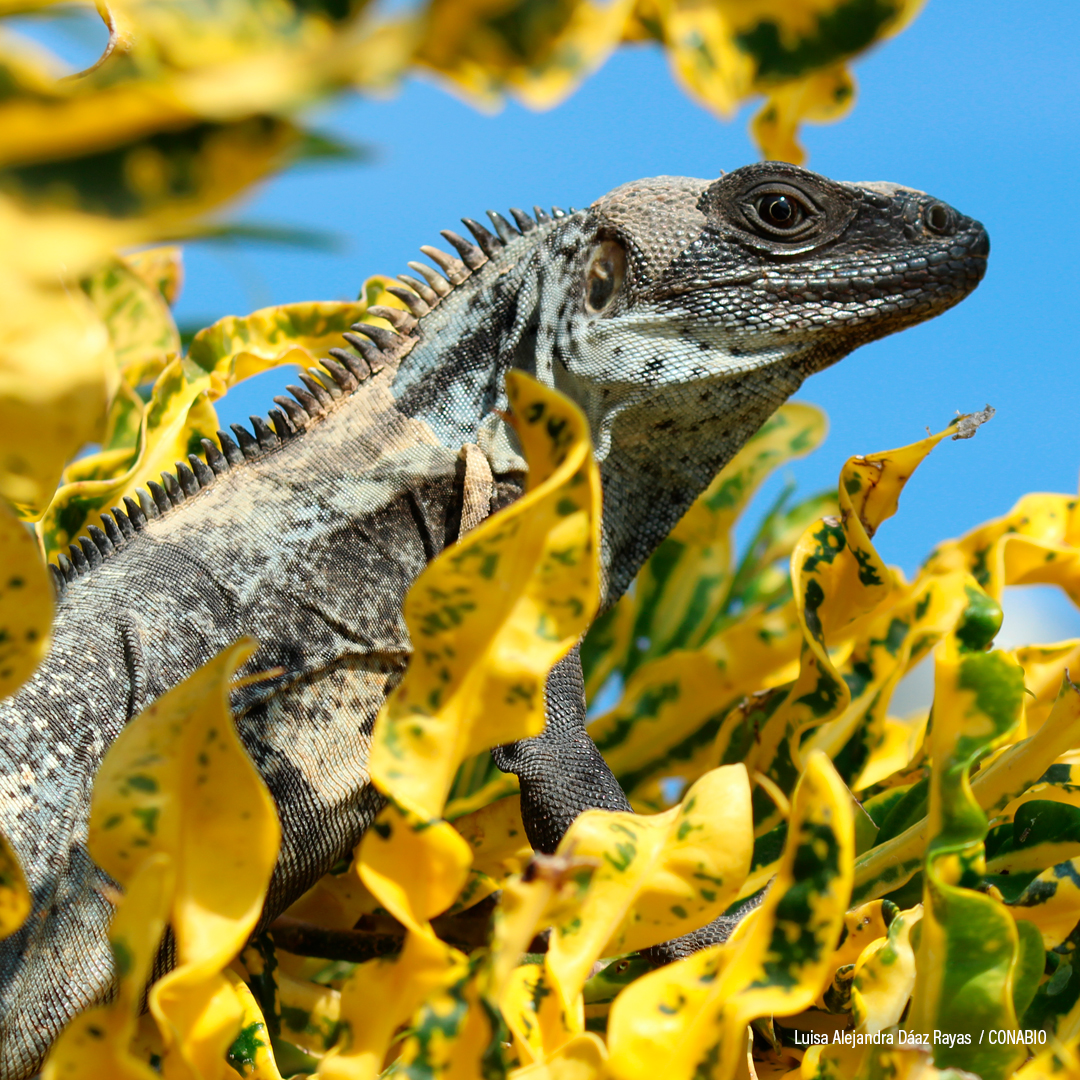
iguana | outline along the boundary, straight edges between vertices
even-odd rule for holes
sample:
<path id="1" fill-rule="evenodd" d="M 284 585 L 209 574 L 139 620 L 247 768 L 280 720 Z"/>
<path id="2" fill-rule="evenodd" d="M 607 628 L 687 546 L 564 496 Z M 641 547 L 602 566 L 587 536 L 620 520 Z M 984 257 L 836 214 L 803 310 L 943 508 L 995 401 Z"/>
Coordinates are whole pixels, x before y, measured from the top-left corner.
<path id="1" fill-rule="evenodd" d="M 33 892 L 34 911 L 20 932 L 0 944 L 0 1079 L 32 1075 L 67 1019 L 108 994 L 111 982 L 109 882 L 84 848 L 90 789 L 101 755 L 131 716 L 243 634 L 263 643 L 246 670 L 283 669 L 283 675 L 238 689 L 232 699 L 241 736 L 277 802 L 284 837 L 264 916 L 278 914 L 355 845 L 381 804 L 364 771 L 371 724 L 411 655 L 400 607 L 406 590 L 425 564 L 466 530 L 522 493 L 525 464 L 505 419 L 504 372 L 514 366 L 571 395 L 589 418 L 603 485 L 603 604 L 609 607 L 712 477 L 803 380 L 863 344 L 938 314 L 968 295 L 984 274 L 990 244 L 982 225 L 921 192 L 885 183 L 839 183 L 783 163 L 762 163 L 707 180 L 664 176 L 628 183 L 581 211 L 489 213 L 493 230 L 463 218 L 476 243 L 444 231 L 457 256 L 423 247 L 437 269 L 415 262 L 393 290 L 405 307 L 371 309 L 396 330 L 360 323 L 317 372 L 306 372 L 251 433 L 238 425 L 115 510 L 52 567 L 59 595 L 52 651 L 31 680 L 0 706 L 0 828 L 17 850 Z M 543 736 L 500 750 L 496 761 L 521 777 L 526 828 L 536 849 L 551 852 L 570 821 L 585 807 L 628 808 L 625 797 L 586 734 L 580 664 L 573 653 L 554 670 L 547 688 L 549 727 Z"/>

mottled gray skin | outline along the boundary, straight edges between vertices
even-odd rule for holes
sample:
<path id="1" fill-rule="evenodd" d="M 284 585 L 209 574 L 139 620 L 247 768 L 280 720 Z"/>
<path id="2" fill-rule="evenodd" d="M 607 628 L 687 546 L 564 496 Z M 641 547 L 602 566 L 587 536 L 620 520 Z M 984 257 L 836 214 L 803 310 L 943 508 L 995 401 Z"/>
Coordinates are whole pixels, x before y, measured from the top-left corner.
<path id="1" fill-rule="evenodd" d="M 0 827 L 16 847 L 34 894 L 34 911 L 23 930 L 0 945 L 0 1080 L 29 1076 L 68 1017 L 107 995 L 111 982 L 109 885 L 84 849 L 90 788 L 103 753 L 130 717 L 242 634 L 263 643 L 247 670 L 282 667 L 285 675 L 237 691 L 234 704 L 242 737 L 275 796 L 283 825 L 283 849 L 264 917 L 280 912 L 355 844 L 380 805 L 364 768 L 371 726 L 381 701 L 407 664 L 411 645 L 399 611 L 404 593 L 423 566 L 461 531 L 520 493 L 525 464 L 502 417 L 504 371 L 518 366 L 575 397 L 590 419 L 604 486 L 603 564 L 605 605 L 616 601 L 650 553 L 719 469 L 805 378 L 869 341 L 940 313 L 970 292 L 984 272 L 989 240 L 981 226 L 922 193 L 883 184 L 839 184 L 786 164 L 742 168 L 716 181 L 663 177 L 629 184 L 571 215 L 515 215 L 522 234 L 495 215 L 497 237 L 470 223 L 479 247 L 448 234 L 462 259 L 435 254 L 447 278 L 428 270 L 401 294 L 413 314 L 393 313 L 398 334 L 367 328 L 317 385 L 312 379 L 252 436 L 215 446 L 141 500 L 63 558 L 53 651 L 31 681 L 0 705 Z M 522 777 L 525 822 L 536 847 L 549 851 L 584 806 L 626 806 L 625 798 L 585 734 L 577 655 L 570 656 L 549 682 L 549 733 L 501 750 L 496 760 Z M 611 277 L 611 252 L 625 252 L 625 274 Z"/>

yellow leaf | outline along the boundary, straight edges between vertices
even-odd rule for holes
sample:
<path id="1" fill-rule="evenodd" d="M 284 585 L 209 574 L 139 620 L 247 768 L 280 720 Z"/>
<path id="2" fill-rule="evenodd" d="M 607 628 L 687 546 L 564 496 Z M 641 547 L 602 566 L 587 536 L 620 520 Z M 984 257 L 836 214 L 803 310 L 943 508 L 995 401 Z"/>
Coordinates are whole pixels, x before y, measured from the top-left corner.
<path id="1" fill-rule="evenodd" d="M 1075 602 L 1080 602 L 1080 567 L 1077 562 L 1077 546 L 1080 541 L 1080 533 L 1071 527 L 1077 501 L 1074 496 L 1040 493 L 1023 496 L 1007 515 L 983 524 L 960 539 L 938 545 L 925 567 L 928 571 L 938 572 L 963 566 L 973 573 L 991 597 L 1000 600 L 1004 585 L 1046 583 L 1060 585 Z"/>
<path id="2" fill-rule="evenodd" d="M 61 155 L 86 153 L 154 130 L 158 124 L 183 122 L 186 111 L 168 94 L 150 87 L 138 87 L 143 93 L 133 92 L 122 84 L 88 93 L 85 84 L 76 88 L 58 81 L 56 70 L 50 70 L 50 56 L 39 52 L 29 57 L 21 56 L 20 43 L 6 39 L 2 63 L 21 92 L 7 96 L 0 111 L 0 123 L 9 135 L 0 154 L 0 165 L 54 159 Z"/>
<path id="3" fill-rule="evenodd" d="M 261 309 L 243 317 L 228 316 L 195 334 L 187 359 L 204 372 L 215 375 L 213 397 L 218 397 L 237 382 L 270 368 L 288 363 L 311 367 L 332 348 L 342 345 L 341 335 L 355 323 L 365 318 L 369 302 L 328 301 L 285 304 Z M 387 279 L 373 277 L 365 287 L 365 295 L 374 286 L 378 292 Z M 388 301 L 380 294 L 372 303 Z M 400 303 L 392 296 L 388 302 L 400 307 Z"/>
<path id="4" fill-rule="evenodd" d="M 512 875 L 520 874 L 533 856 L 533 851 L 526 837 L 521 815 L 520 796 L 500 800 L 454 821 L 454 827 L 470 846 L 472 863 L 466 884 L 451 911 L 462 910 L 475 904 L 501 887 L 504 881 Z"/>
<path id="5" fill-rule="evenodd" d="M 460 955 L 431 936 L 413 933 L 407 936 L 402 953 L 396 958 L 375 960 L 359 965 L 343 987 L 341 1001 L 342 1030 L 338 1042 L 320 1063 L 318 1076 L 327 1080 L 374 1080 L 382 1070 L 384 1058 L 398 1027 L 409 1019 L 428 997 L 445 981 L 460 972 Z M 378 1002 L 378 1008 L 372 1008 L 372 1002 Z"/>
<path id="6" fill-rule="evenodd" d="M 444 815 L 448 820 L 455 821 L 502 800 L 520 794 L 520 783 L 516 775 L 504 773 L 495 770 L 494 774 L 480 786 L 467 795 L 457 796 L 451 794 L 444 809 Z M 474 755 L 474 760 L 479 762 L 486 754 Z M 485 767 L 492 767 L 489 754 Z M 469 765 L 465 762 L 463 768 Z"/>
<path id="7" fill-rule="evenodd" d="M 119 504 L 125 495 L 134 497 L 138 488 L 150 480 L 157 481 L 162 471 L 174 472 L 176 460 L 186 463 L 187 453 L 202 449 L 198 438 L 211 436 L 217 427 L 216 415 L 207 398 L 211 387 L 211 376 L 191 367 L 185 360 L 178 358 L 171 361 L 157 378 L 150 399 L 140 418 L 140 432 L 133 463 L 121 474 L 103 479 L 76 479 L 57 490 L 36 529 L 49 553 L 61 550 L 89 525 L 98 523 L 106 508 Z M 89 461 L 79 470 L 84 474 L 96 465 Z"/>
<path id="8" fill-rule="evenodd" d="M 1061 679 L 1058 695 L 1048 718 L 1035 733 L 1026 739 L 1007 748 L 972 777 L 972 790 L 980 807 L 987 812 L 999 812 L 1038 781 L 1054 761 L 1080 743 L 1080 687 L 1070 681 L 1067 671 Z"/>
<path id="9" fill-rule="evenodd" d="M 1057 802 L 1080 807 L 1080 766 L 1072 763 L 1058 762 L 1051 766 L 1038 782 L 1029 787 L 1020 795 L 1011 801 L 995 816 L 1005 820 L 1014 819 L 1017 812 L 1026 802 L 1041 801 Z"/>
<path id="10" fill-rule="evenodd" d="M 848 459 L 841 471 L 839 488 L 840 522 L 823 519 L 816 529 L 809 529 L 792 556 L 792 582 L 809 641 L 828 641 L 845 626 L 867 612 L 889 595 L 893 586 L 890 573 L 869 541 L 883 522 L 895 514 L 901 492 L 915 470 L 936 445 L 956 430 L 952 427 L 913 444 L 893 450 Z"/>
<path id="11" fill-rule="evenodd" d="M 985 871 L 985 821 L 968 780 L 973 763 L 988 750 L 1002 744 L 1020 720 L 1023 695 L 1023 673 L 1012 658 L 1001 652 L 962 652 L 957 636 L 948 638 L 936 654 L 934 720 L 930 737 L 933 762 L 927 822 L 931 838 L 924 870 L 924 910 L 916 956 L 916 979 L 907 1024 L 910 1031 L 927 1032 L 938 1030 L 971 1034 L 980 1030 L 1014 1030 L 1017 1026 L 1013 1000 L 1013 982 L 1020 950 L 1016 923 L 1000 900 L 970 887 Z M 1025 1052 L 974 1042 L 934 1046 L 935 1065 L 970 1069 L 987 1080 L 1007 1077 Z"/>
<path id="12" fill-rule="evenodd" d="M 954 1070 L 940 1070 L 935 1067 L 929 1050 L 921 1045 L 867 1046 L 830 1045 L 810 1046 L 807 1051 L 798 1076 L 805 1080 L 929 1080 L 965 1080 L 974 1074 Z"/>
<path id="13" fill-rule="evenodd" d="M 259 916 L 277 855 L 280 833 L 274 803 L 238 738 L 229 709 L 229 680 L 256 648 L 254 640 L 242 639 L 167 693 L 129 723 L 107 752 L 94 784 L 87 845 L 98 864 L 122 884 L 128 883 L 147 858 L 160 851 L 171 856 L 177 868 L 177 881 L 171 900 L 170 920 L 176 940 L 178 966 L 156 983 L 150 993 L 150 1006 L 167 1048 L 166 1075 L 218 1076 L 226 1050 L 238 1032 L 244 1006 L 221 971 L 240 950 Z"/>
<path id="14" fill-rule="evenodd" d="M 855 89 L 854 79 L 845 65 L 841 64 L 776 88 L 771 91 L 765 104 L 752 120 L 752 134 L 766 159 L 785 161 L 800 165 L 805 162 L 806 152 L 797 140 L 798 128 L 803 121 L 810 120 L 818 123 L 831 122 L 844 116 L 854 103 Z"/>
<path id="15" fill-rule="evenodd" d="M 464 1003 L 476 1000 L 477 990 L 464 978 L 463 957 L 437 942 L 428 920 L 448 908 L 464 884 L 471 858 L 470 845 L 440 815 L 461 761 L 496 744 L 538 732 L 543 722 L 543 688 L 549 668 L 574 645 L 598 604 L 599 478 L 591 457 L 586 419 L 569 400 L 516 371 L 507 376 L 507 389 L 530 472 L 524 497 L 484 523 L 430 564 L 407 595 L 404 609 L 415 651 L 404 679 L 387 700 L 376 723 L 369 765 L 373 782 L 392 799 L 358 847 L 358 869 L 365 886 L 409 929 L 405 954 L 421 957 L 418 969 L 436 993 L 413 1015 L 413 1031 L 401 1049 L 402 1061 L 443 1070 L 453 1050 L 459 1061 L 477 1059 L 489 1036 L 489 1022 Z M 361 1016 L 348 1012 L 351 999 L 343 997 L 342 1016 L 356 1024 Z M 374 1055 L 372 1042 L 362 1054 Z"/>
<path id="16" fill-rule="evenodd" d="M 1027 1062 L 1014 1074 L 1015 1080 L 1080 1080 L 1080 1061 L 1075 1044 L 1070 1046 L 1059 1045 L 1047 1048 Z"/>
<path id="17" fill-rule="evenodd" d="M 525 496 L 479 526 L 426 567 L 408 592 L 403 609 L 415 651 L 404 679 L 388 698 L 376 723 L 369 765 L 373 783 L 400 805 L 410 807 L 422 821 L 440 815 L 458 765 L 468 756 L 496 745 L 538 733 L 543 728 L 543 684 L 552 665 L 569 651 L 588 623 L 599 601 L 598 571 L 600 490 L 598 472 L 590 454 L 587 422 L 575 404 L 514 370 L 507 375 L 507 388 L 530 471 Z"/>
<path id="18" fill-rule="evenodd" d="M 609 1072 L 619 1080 L 650 1080 L 658 1074 L 674 1080 L 688 1080 L 706 1068 L 721 1077 L 732 1076 L 739 1060 L 746 1026 L 755 1017 L 793 1015 L 810 1006 L 824 985 L 850 896 L 854 839 L 848 791 L 823 753 L 811 754 L 794 794 L 787 838 L 775 879 L 761 906 L 743 921 L 737 933 L 724 945 L 711 947 L 637 980 L 616 999 L 608 1024 Z"/>
<path id="19" fill-rule="evenodd" d="M 108 330 L 115 362 L 128 385 L 134 387 L 157 378 L 165 365 L 180 352 L 180 337 L 165 299 L 154 285 L 149 284 L 122 259 L 118 258 L 105 263 L 83 282 L 83 287 Z"/>
<path id="20" fill-rule="evenodd" d="M 885 781 L 910 765 L 922 744 L 929 714 L 924 712 L 912 718 L 903 721 L 887 716 L 881 721 L 880 740 L 871 749 L 864 767 L 853 787 L 858 792 Z"/>
<path id="21" fill-rule="evenodd" d="M 234 1071 L 243 1077 L 249 1077 L 253 1080 L 282 1080 L 270 1044 L 270 1036 L 261 1010 L 245 981 L 234 971 L 226 969 L 224 975 L 241 1004 L 240 1031 L 227 1053 L 227 1061 Z"/>
<path id="22" fill-rule="evenodd" d="M 1033 645 L 1018 648 L 1012 652 L 1018 663 L 1024 668 L 1026 689 L 1029 693 L 1025 700 L 1025 737 L 1034 733 L 1041 727 L 1053 708 L 1059 693 L 1063 670 L 1080 670 L 1080 639 L 1072 639 L 1048 645 Z"/>
<path id="23" fill-rule="evenodd" d="M 389 1045 L 395 1028 L 434 1000 L 432 996 L 461 980 L 466 975 L 465 956 L 438 940 L 430 925 L 430 919 L 449 908 L 465 882 L 470 862 L 469 845 L 446 820 L 423 818 L 409 809 L 390 802 L 378 816 L 357 847 L 357 866 L 362 882 L 388 911 L 408 929 L 404 949 L 390 972 L 379 960 L 360 965 L 343 989 L 341 1015 L 351 1034 L 344 1039 L 340 1055 L 333 1051 L 319 1071 L 333 1078 L 373 1078 Z M 390 1002 L 382 1008 L 389 1016 L 372 1023 L 369 1006 L 376 982 L 391 982 Z M 423 1023 L 423 1016 L 413 1016 L 413 1026 Z M 381 988 L 377 991 L 382 998 L 388 992 Z"/>
<path id="24" fill-rule="evenodd" d="M 774 686 L 793 677 L 788 667 L 798 659 L 801 635 L 793 603 L 778 610 L 759 612 L 739 620 L 697 650 L 678 650 L 645 663 L 631 675 L 618 706 L 591 722 L 589 732 L 612 769 L 632 794 L 651 776 L 682 776 L 691 781 L 715 764 L 743 760 L 741 749 L 733 758 L 724 756 L 728 741 L 720 745 L 721 732 L 715 736 L 705 726 L 729 704 L 754 690 Z M 685 747 L 699 733 L 700 754 L 687 759 Z"/>
<path id="25" fill-rule="evenodd" d="M 185 464 L 188 453 L 202 454 L 201 438 L 214 438 L 219 423 L 211 402 L 243 379 L 283 363 L 315 364 L 330 348 L 340 344 L 341 333 L 363 317 L 374 298 L 385 302 L 382 287 L 387 279 L 373 278 L 366 284 L 364 302 L 303 303 L 266 308 L 245 317 L 228 317 L 197 334 L 186 359 L 173 359 L 157 377 L 151 397 L 144 410 L 136 397 L 133 406 L 145 415 L 140 438 L 134 438 L 140 427 L 127 421 L 129 459 L 110 428 L 103 452 L 81 460 L 65 474 L 66 484 L 55 494 L 38 531 L 49 553 L 62 549 L 90 524 L 100 524 L 101 513 L 165 471 L 174 471 L 177 460 Z M 154 327 L 156 318 L 166 320 L 173 336 L 176 332 L 164 302 L 132 272 L 115 264 L 102 273 L 101 302 L 116 300 L 122 310 L 106 313 L 109 325 L 131 330 L 133 317 L 128 309 L 136 303 L 152 311 L 142 320 Z M 129 381 L 139 381 L 153 371 L 153 364 L 132 360 L 136 367 L 124 371 Z M 113 406 L 130 412 L 129 398 L 119 394 Z M 170 342 L 154 339 L 162 349 Z"/>
<path id="26" fill-rule="evenodd" d="M 361 882 L 355 863 L 343 873 L 333 873 L 325 875 L 290 907 L 285 914 L 302 921 L 312 922 L 330 929 L 349 929 L 355 926 L 362 915 L 373 913 L 379 906 L 378 902 Z"/>
<path id="27" fill-rule="evenodd" d="M 590 886 L 597 860 L 586 856 L 549 856 L 537 854 L 526 870 L 506 881 L 495 916 L 485 992 L 492 1001 L 499 1002 L 513 970 L 537 930 L 578 912 Z"/>
<path id="28" fill-rule="evenodd" d="M 612 1007 L 608 1023 L 609 1072 L 618 1080 L 652 1080 L 661 1075 L 672 1080 L 689 1080 L 702 1057 L 710 1052 L 718 1057 L 714 1048 L 720 1037 L 721 1000 L 712 993 L 733 959 L 733 952 L 724 946 L 713 946 L 638 979 L 620 994 Z M 731 1074 L 729 1069 L 718 1075 L 726 1077 Z"/>
<path id="29" fill-rule="evenodd" d="M 524 964 L 516 967 L 536 931 L 553 924 L 564 924 L 577 916 L 588 893 L 597 860 L 587 856 L 546 856 L 538 854 L 525 873 L 506 882 L 493 927 L 490 961 L 479 971 L 479 988 L 486 1001 L 499 1010 L 512 1035 L 522 1062 L 541 1062 L 572 1040 L 582 1027 L 582 999 L 566 1004 L 554 990 L 545 964 Z"/>
<path id="30" fill-rule="evenodd" d="M 689 94 L 726 119 L 750 94 L 769 93 L 769 100 L 752 127 L 764 157 L 800 163 L 803 155 L 795 139 L 795 127 L 801 119 L 832 120 L 849 106 L 853 90 L 843 62 L 906 25 L 918 11 L 923 0 L 905 0 L 877 5 L 871 18 L 840 0 L 757 0 L 753 3 L 731 0 L 703 3 L 698 0 L 659 0 L 649 29 L 665 43 L 675 74 Z"/>
<path id="31" fill-rule="evenodd" d="M 751 91 L 753 76 L 753 63 L 733 38 L 733 27 L 727 5 L 671 1 L 657 5 L 662 23 L 662 33 L 674 74 L 685 90 L 723 118 L 730 118 L 741 101 Z"/>
<path id="32" fill-rule="evenodd" d="M 970 602 L 968 588 L 978 588 L 969 575 L 961 572 L 938 576 L 922 576 L 909 588 L 897 579 L 895 588 L 860 625 L 861 629 L 846 660 L 836 665 L 846 684 L 853 689 L 850 703 L 839 716 L 825 723 L 809 736 L 802 750 L 824 749 L 834 760 L 858 734 L 870 759 L 885 735 L 887 705 L 897 684 L 909 666 L 913 648 L 928 649 L 954 628 Z M 898 752 L 906 748 L 909 741 L 905 734 L 897 731 Z M 853 788 L 869 786 L 861 773 Z M 896 768 L 905 767 L 911 759 L 909 754 Z"/>
<path id="33" fill-rule="evenodd" d="M 363 883 L 378 899 L 382 906 L 412 931 L 423 931 L 430 919 L 447 910 L 464 885 L 471 859 L 469 846 L 447 821 L 421 819 L 391 803 L 379 815 L 365 834 L 359 846 L 358 870 Z"/>
<path id="34" fill-rule="evenodd" d="M 895 914 L 889 926 L 886 937 L 870 943 L 856 960 L 852 989 L 852 1016 L 856 1030 L 871 1034 L 883 1031 L 899 1022 L 908 1003 L 915 980 L 915 960 L 910 938 L 912 928 L 922 918 L 922 905 Z"/>
<path id="35" fill-rule="evenodd" d="M 503 1018 L 513 1036 L 518 1055 L 523 1062 L 540 1063 L 583 1031 L 583 1012 L 581 999 L 567 1004 L 552 986 L 547 968 L 542 964 L 524 964 L 512 970 L 501 995 L 500 1006 Z"/>
<path id="36" fill-rule="evenodd" d="M 875 900 L 848 911 L 844 918 L 844 938 L 830 960 L 830 966 L 834 973 L 840 968 L 855 964 L 865 949 L 875 942 L 884 940 L 888 929 L 885 923 L 881 900 Z"/>
<path id="37" fill-rule="evenodd" d="M 1020 742 L 1006 748 L 970 779 L 971 794 L 980 809 L 991 813 L 999 812 L 1038 780 L 1055 760 L 1080 741 L 1080 690 L 1065 677 L 1053 712 L 1035 734 Z M 900 887 L 920 869 L 930 834 L 927 818 L 923 818 L 900 834 L 868 851 L 857 860 L 854 891 L 857 899 L 864 900 L 883 895 Z"/>
<path id="38" fill-rule="evenodd" d="M 283 1037 L 309 1054 L 321 1056 L 327 1052 L 337 1039 L 341 1008 L 341 993 L 336 989 L 293 977 L 280 968 L 274 975 L 281 1001 L 281 1028 Z"/>
<path id="39" fill-rule="evenodd" d="M 801 765 L 802 754 L 824 748 L 836 756 L 875 699 L 871 696 L 853 710 L 851 687 L 836 666 L 844 657 L 835 651 L 840 642 L 857 639 L 861 629 L 883 615 L 888 607 L 907 598 L 908 590 L 902 576 L 893 574 L 884 564 L 870 540 L 879 525 L 895 513 L 901 491 L 919 464 L 942 439 L 956 431 L 955 425 L 907 447 L 848 459 L 841 471 L 838 495 L 841 518 L 824 517 L 805 531 L 791 555 L 791 582 L 803 637 L 798 678 L 761 731 L 753 767 L 785 789 Z M 776 824 L 779 811 L 755 822 L 758 835 Z M 888 654 L 891 635 L 884 633 L 879 651 Z M 816 727 L 820 743 L 803 736 Z M 890 679 L 894 685 L 901 674 L 894 664 Z M 858 675 L 858 657 L 854 658 L 854 672 Z"/>
<path id="40" fill-rule="evenodd" d="M 13 693 L 32 673 L 48 652 L 50 641 L 50 627 L 53 611 L 53 588 L 31 532 L 17 520 L 0 498 L 0 627 L 0 697 Z"/>
<path id="41" fill-rule="evenodd" d="M 589 810 L 574 820 L 560 844 L 558 854 L 597 859 L 598 865 L 583 904 L 555 925 L 545 962 L 553 985 L 568 1004 L 577 998 L 597 958 L 637 951 L 703 927 L 731 904 L 749 870 L 753 846 L 750 788 L 745 768 L 741 764 L 712 769 L 686 792 L 681 805 L 656 816 Z"/>
<path id="42" fill-rule="evenodd" d="M 175 881 L 175 870 L 172 858 L 164 852 L 159 852 L 144 860 L 129 880 L 127 892 L 113 920 L 110 937 L 119 983 L 116 997 L 109 1004 L 90 1008 L 70 1021 L 53 1046 L 42 1070 L 42 1080 L 60 1080 L 65 1077 L 115 1077 L 119 1080 L 152 1080 L 158 1073 L 132 1053 L 131 1044 L 135 1036 L 143 993 L 164 932 L 170 897 Z"/>
<path id="43" fill-rule="evenodd" d="M 24 518 L 37 518 L 48 504 L 65 464 L 84 444 L 101 438 L 108 400 L 116 381 L 107 332 L 87 297 L 75 288 L 67 289 L 55 284 L 33 284 L 0 268 L 0 492 Z M 22 242 L 32 244 L 35 238 L 29 234 Z M 17 242 L 7 235 L 5 245 Z"/>
<path id="44" fill-rule="evenodd" d="M 1048 951 L 1060 945 L 1076 927 L 1080 910 L 1080 858 L 1075 857 L 1044 870 L 1024 888 L 1023 893 L 1009 905 L 1015 918 L 1033 922 L 1041 932 L 1044 948 Z"/>
<path id="45" fill-rule="evenodd" d="M 589 0 L 562 0 L 534 9 L 496 0 L 435 0 L 429 5 L 424 37 L 417 54 L 418 62 L 451 79 L 454 86 L 481 105 L 494 106 L 502 92 L 509 91 L 533 108 L 550 108 L 574 89 L 579 82 L 603 62 L 619 42 L 634 0 L 594 3 Z"/>
<path id="46" fill-rule="evenodd" d="M 575 1036 L 545 1060 L 514 1070 L 509 1074 L 510 1080 L 597 1080 L 602 1074 L 607 1055 L 605 1045 L 598 1036 L 589 1031 Z"/>
<path id="47" fill-rule="evenodd" d="M 156 289 L 171 308 L 177 302 L 184 283 L 184 271 L 181 247 L 169 245 L 151 248 L 125 254 L 123 260 L 145 283 Z"/>
<path id="48" fill-rule="evenodd" d="M 262 115 L 215 123 L 193 115 L 175 102 L 163 102 L 169 95 L 164 86 L 127 81 L 96 91 L 82 89 L 48 103 L 10 95 L 0 102 L 0 123 L 6 135 L 0 159 L 6 165 L 0 178 L 0 188 L 12 212 L 15 240 L 21 232 L 40 231 L 41 246 L 36 250 L 5 250 L 4 262 L 35 276 L 61 260 L 67 248 L 77 257 L 67 270 L 81 274 L 93 243 L 100 259 L 117 247 L 146 243 L 165 233 L 189 229 L 194 219 L 217 207 L 285 163 L 301 134 L 291 122 Z M 124 113 L 135 122 L 123 133 Z"/>

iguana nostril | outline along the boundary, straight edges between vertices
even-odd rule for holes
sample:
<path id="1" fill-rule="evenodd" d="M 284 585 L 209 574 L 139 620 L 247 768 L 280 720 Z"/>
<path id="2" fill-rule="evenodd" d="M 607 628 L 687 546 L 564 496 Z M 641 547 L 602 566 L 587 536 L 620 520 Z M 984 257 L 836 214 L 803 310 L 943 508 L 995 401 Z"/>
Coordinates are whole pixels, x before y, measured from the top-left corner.
<path id="1" fill-rule="evenodd" d="M 944 203 L 936 202 L 929 205 L 924 211 L 924 220 L 926 225 L 931 231 L 941 234 L 948 234 L 955 230 L 955 213 Z"/>

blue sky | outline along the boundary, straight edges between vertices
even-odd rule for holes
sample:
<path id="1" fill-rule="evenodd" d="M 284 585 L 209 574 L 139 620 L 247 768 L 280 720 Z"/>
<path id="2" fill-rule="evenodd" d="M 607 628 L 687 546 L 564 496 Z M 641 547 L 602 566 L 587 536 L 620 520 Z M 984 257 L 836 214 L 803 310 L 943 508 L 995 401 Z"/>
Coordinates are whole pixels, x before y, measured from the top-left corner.
<path id="1" fill-rule="evenodd" d="M 1004 512 L 1027 490 L 1076 491 L 1080 454 L 1075 408 L 1077 281 L 1075 254 L 1080 223 L 1080 133 L 1075 112 L 1080 93 L 1080 6 L 1072 0 L 1045 0 L 1039 4 L 978 0 L 931 0 L 912 26 L 856 64 L 860 92 L 853 113 L 839 124 L 804 129 L 810 167 L 837 179 L 892 180 L 933 193 L 987 224 L 993 243 L 989 271 L 981 288 L 958 308 L 927 324 L 860 350 L 837 366 L 810 379 L 799 396 L 826 409 L 832 428 L 824 448 L 789 470 L 805 493 L 833 485 L 845 457 L 912 442 L 955 415 L 994 404 L 998 415 L 969 442 L 944 442 L 920 469 L 904 494 L 899 515 L 877 534 L 883 556 L 911 573 L 935 542 Z M 199 323 L 273 303 L 353 296 L 366 275 L 401 272 L 421 243 L 438 242 L 438 231 L 490 207 L 587 204 L 614 186 L 638 177 L 665 173 L 712 177 L 757 158 L 745 129 L 749 111 L 723 124 L 678 91 L 658 50 L 649 47 L 623 50 L 561 107 L 539 115 L 512 104 L 496 116 L 481 114 L 430 83 L 412 80 L 388 101 L 349 99 L 320 114 L 323 129 L 374 149 L 367 163 L 303 168 L 270 183 L 240 209 L 238 217 L 334 231 L 346 242 L 340 253 L 318 254 L 277 247 L 191 245 L 179 319 Z M 288 377 L 279 371 L 234 390 L 219 409 L 227 421 L 265 410 Z"/>

